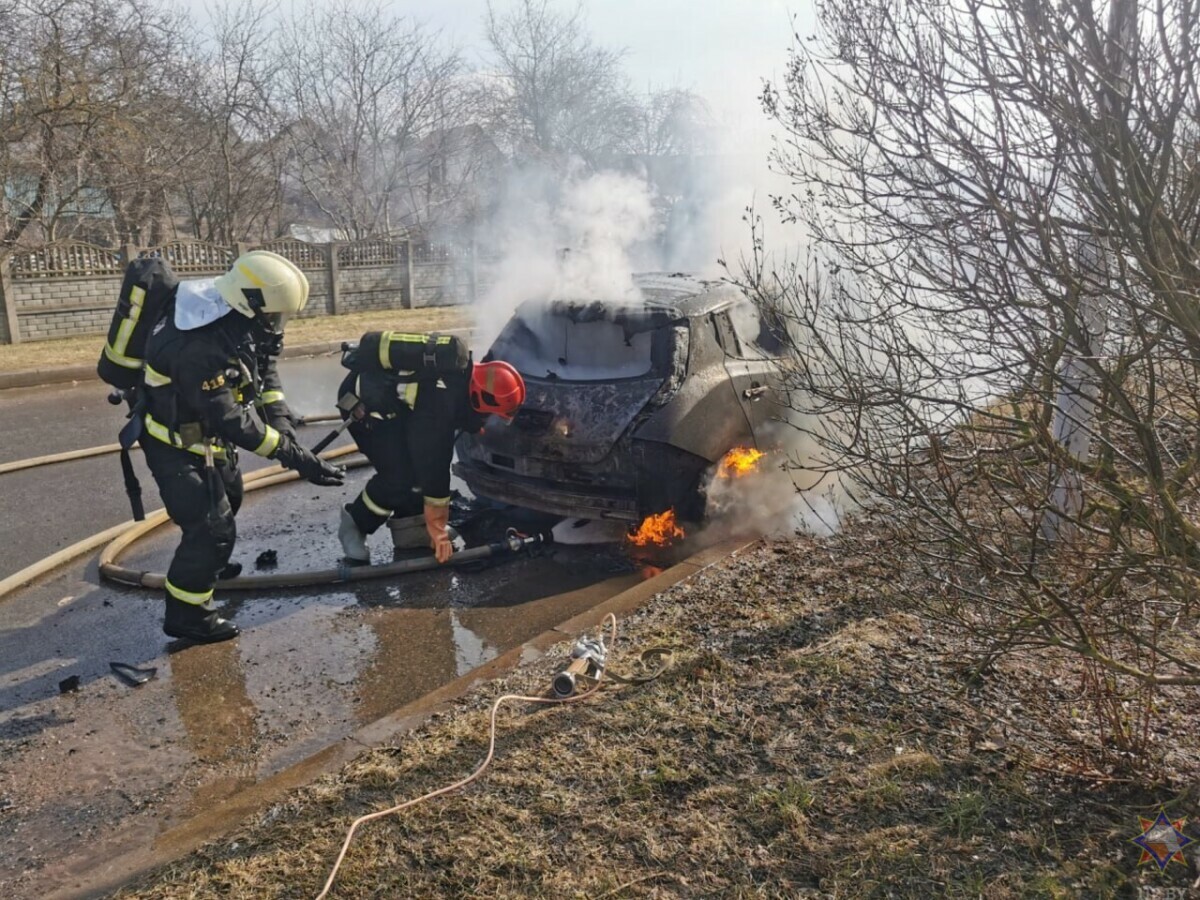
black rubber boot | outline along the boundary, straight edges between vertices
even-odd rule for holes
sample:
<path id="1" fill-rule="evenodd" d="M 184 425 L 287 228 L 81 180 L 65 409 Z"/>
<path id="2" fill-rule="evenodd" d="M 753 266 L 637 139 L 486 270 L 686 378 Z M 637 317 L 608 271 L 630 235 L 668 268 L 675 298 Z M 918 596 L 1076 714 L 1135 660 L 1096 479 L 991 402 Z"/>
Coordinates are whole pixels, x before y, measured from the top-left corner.
<path id="1" fill-rule="evenodd" d="M 169 597 L 166 601 L 166 610 L 163 627 L 164 633 L 171 637 L 199 643 L 216 643 L 237 637 L 240 632 L 234 624 L 220 617 L 210 601 L 201 605 L 188 603 Z"/>

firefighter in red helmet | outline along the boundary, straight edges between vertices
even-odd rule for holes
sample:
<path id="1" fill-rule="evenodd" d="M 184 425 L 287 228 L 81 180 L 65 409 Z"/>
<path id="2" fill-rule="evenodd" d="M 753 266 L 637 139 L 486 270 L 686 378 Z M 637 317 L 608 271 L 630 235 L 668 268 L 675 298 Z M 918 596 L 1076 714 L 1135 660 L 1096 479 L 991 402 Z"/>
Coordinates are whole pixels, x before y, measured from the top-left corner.
<path id="1" fill-rule="evenodd" d="M 450 470 L 455 442 L 459 432 L 478 433 L 491 415 L 511 421 L 525 399 L 525 383 L 515 368 L 503 361 L 472 362 L 463 342 L 457 336 L 392 332 L 368 332 L 342 363 L 351 370 L 339 389 L 339 407 L 354 420 L 347 428 L 376 471 L 356 499 L 342 509 L 339 536 L 347 563 L 366 564 L 371 560 L 366 538 L 388 522 L 398 551 L 429 545 L 440 562 L 445 562 L 454 550 L 448 528 L 450 500 Z M 343 402 L 353 396 L 355 405 Z"/>

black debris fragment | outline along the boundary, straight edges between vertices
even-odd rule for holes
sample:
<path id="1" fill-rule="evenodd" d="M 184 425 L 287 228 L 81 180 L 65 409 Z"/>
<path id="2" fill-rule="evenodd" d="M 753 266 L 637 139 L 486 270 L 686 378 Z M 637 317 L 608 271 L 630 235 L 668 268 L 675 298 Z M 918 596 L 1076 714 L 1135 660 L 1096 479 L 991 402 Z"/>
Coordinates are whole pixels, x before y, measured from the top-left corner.
<path id="1" fill-rule="evenodd" d="M 128 664 L 116 661 L 110 661 L 110 670 L 129 686 L 136 687 L 146 683 L 154 677 L 157 671 L 156 667 L 139 668 Z"/>
<path id="2" fill-rule="evenodd" d="M 60 681 L 58 686 L 61 694 L 65 694 L 79 690 L 81 683 L 80 675 L 72 675 L 67 678 Z"/>
<path id="3" fill-rule="evenodd" d="M 274 568 L 278 565 L 277 551 L 273 549 L 269 549 L 262 552 L 258 555 L 255 561 L 256 568 L 261 569 L 267 569 Z"/>

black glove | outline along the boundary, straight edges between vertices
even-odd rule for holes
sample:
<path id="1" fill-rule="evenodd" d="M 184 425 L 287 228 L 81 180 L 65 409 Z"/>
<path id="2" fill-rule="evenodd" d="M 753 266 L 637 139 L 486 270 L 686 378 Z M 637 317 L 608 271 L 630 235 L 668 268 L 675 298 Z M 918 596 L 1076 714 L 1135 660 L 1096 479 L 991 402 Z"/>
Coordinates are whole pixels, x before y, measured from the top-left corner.
<path id="1" fill-rule="evenodd" d="M 296 471 L 304 478 L 314 484 L 324 486 L 338 486 L 343 484 L 345 471 L 343 467 L 333 465 L 313 454 L 306 448 L 286 436 L 282 435 L 274 457 L 285 467 Z"/>
<path id="2" fill-rule="evenodd" d="M 268 412 L 268 420 L 270 425 L 293 442 L 297 442 L 297 434 L 296 429 L 299 424 L 299 419 L 289 414 L 277 415 L 272 415 Z"/>

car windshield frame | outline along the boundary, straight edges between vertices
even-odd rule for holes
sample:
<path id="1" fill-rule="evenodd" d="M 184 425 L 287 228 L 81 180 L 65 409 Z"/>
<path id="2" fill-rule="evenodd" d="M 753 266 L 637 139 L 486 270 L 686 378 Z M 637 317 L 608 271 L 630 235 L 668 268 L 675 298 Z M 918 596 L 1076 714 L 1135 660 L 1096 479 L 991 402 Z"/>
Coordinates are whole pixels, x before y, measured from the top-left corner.
<path id="1" fill-rule="evenodd" d="M 486 358 L 503 359 L 513 364 L 525 379 L 541 383 L 586 384 L 622 383 L 653 378 L 664 378 L 669 374 L 676 341 L 675 328 L 680 323 L 679 319 L 654 308 L 606 307 L 598 303 L 584 304 L 559 303 L 551 304 L 524 304 L 514 313 L 492 345 Z M 649 365 L 646 370 L 630 375 L 583 378 L 560 375 L 548 366 L 541 372 L 526 372 L 519 354 L 506 353 L 505 343 L 514 344 L 518 328 L 535 337 L 537 333 L 529 323 L 530 316 L 563 317 L 578 326 L 600 321 L 623 329 L 627 340 L 648 332 L 650 339 Z"/>

